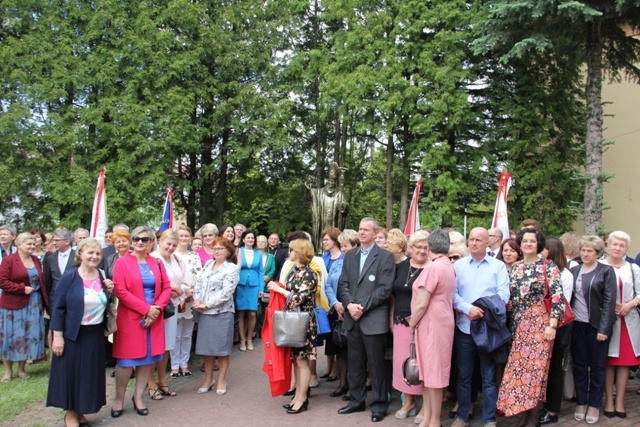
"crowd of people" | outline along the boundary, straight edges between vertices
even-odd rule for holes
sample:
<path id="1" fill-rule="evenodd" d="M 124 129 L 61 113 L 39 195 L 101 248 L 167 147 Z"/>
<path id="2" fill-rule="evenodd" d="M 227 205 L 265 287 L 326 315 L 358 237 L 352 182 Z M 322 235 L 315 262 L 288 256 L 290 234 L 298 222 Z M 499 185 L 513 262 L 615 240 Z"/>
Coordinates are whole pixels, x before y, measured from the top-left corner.
<path id="1" fill-rule="evenodd" d="M 286 414 L 299 414 L 310 409 L 310 391 L 323 379 L 337 384 L 330 396 L 344 401 L 337 413 L 346 415 L 370 409 L 372 423 L 384 420 L 395 391 L 403 397 L 395 418 L 411 417 L 422 427 L 439 427 L 444 400 L 456 403 L 449 413 L 455 427 L 468 427 L 478 393 L 482 392 L 482 424 L 487 427 L 496 427 L 497 416 L 518 417 L 517 426 L 537 426 L 557 422 L 562 399 L 575 401 L 574 419 L 596 425 L 600 416 L 626 418 L 624 400 L 631 369 L 640 366 L 640 267 L 627 254 L 631 240 L 627 233 L 615 230 L 603 238 L 566 233 L 558 238 L 547 238 L 535 220 L 525 220 L 520 230 L 504 237 L 500 229 L 473 228 L 467 238 L 455 230 L 419 230 L 407 237 L 399 229 L 384 230 L 374 218 L 362 218 L 357 231 L 332 227 L 320 232 L 324 254 L 316 256 L 311 236 L 302 230 L 289 233 L 284 244 L 276 232 L 265 236 L 241 226 L 205 224 L 194 236 L 187 225 L 159 232 L 143 226 L 131 230 L 121 223 L 106 232 L 104 246 L 83 229 L 72 231 L 61 228 L 50 234 L 38 229 L 18 234 L 11 225 L 0 226 L 0 354 L 4 367 L 3 383 L 14 380 L 13 363 L 18 363 L 17 378 L 28 379 L 27 363 L 46 361 L 45 347 L 50 347 L 51 369 L 46 405 L 64 409 L 66 426 L 88 426 L 87 414 L 97 413 L 106 403 L 106 361 L 114 357 L 116 390 L 110 416 L 122 417 L 128 382 L 136 378 L 131 399 L 135 413 L 145 417 L 149 412 L 144 398 L 158 400 L 178 396 L 166 379 L 192 375 L 188 365 L 193 351 L 202 357 L 203 384 L 196 392 L 226 395 L 232 350 L 254 351 L 254 341 L 261 337 L 272 395 L 292 396 L 284 408 Z M 299 310 L 308 314 L 304 344 L 299 347 L 275 347 L 272 314 L 277 310 Z M 406 381 L 403 365 L 414 345 L 420 383 Z M 320 375 L 316 367 L 323 346 L 326 370 Z M 330 322 L 330 332 L 318 333 L 325 317 Z"/>

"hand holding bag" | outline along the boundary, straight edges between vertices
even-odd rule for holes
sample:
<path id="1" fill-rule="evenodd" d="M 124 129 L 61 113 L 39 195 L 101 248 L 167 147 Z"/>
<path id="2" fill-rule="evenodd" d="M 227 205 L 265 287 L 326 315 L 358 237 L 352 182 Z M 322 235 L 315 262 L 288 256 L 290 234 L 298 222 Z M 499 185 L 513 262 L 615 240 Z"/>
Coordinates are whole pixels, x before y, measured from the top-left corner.
<path id="1" fill-rule="evenodd" d="M 302 347 L 306 343 L 307 335 L 307 330 L 309 323 L 309 313 L 301 311 L 299 307 L 294 311 L 290 311 L 286 310 L 290 303 L 291 295 L 286 299 L 285 310 L 276 310 L 273 315 L 273 329 L 274 343 L 279 347 Z"/>
<path id="2" fill-rule="evenodd" d="M 175 306 L 174 304 L 170 299 L 168 303 L 165 307 L 163 311 L 163 317 L 165 320 L 175 315 Z M 158 267 L 162 273 L 162 267 L 160 259 L 157 259 Z"/>
<path id="3" fill-rule="evenodd" d="M 404 380 L 407 385 L 412 386 L 420 385 L 421 383 L 419 376 L 419 367 L 416 355 L 415 340 L 415 335 L 414 333 L 410 346 L 410 355 L 405 360 L 402 365 L 403 377 Z"/>

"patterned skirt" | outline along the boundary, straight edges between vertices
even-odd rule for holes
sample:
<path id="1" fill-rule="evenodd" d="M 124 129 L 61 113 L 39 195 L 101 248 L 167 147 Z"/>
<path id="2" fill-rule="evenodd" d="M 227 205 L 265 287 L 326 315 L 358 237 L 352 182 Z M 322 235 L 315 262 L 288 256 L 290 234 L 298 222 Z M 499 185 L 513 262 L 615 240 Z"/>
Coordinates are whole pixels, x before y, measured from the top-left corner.
<path id="1" fill-rule="evenodd" d="M 544 330 L 549 321 L 549 316 L 543 300 L 526 309 L 521 315 L 513 338 L 513 342 L 498 395 L 497 408 L 507 416 L 512 416 L 536 408 L 540 401 L 545 401 L 548 374 L 551 356 L 553 341 L 549 341 L 544 338 Z"/>
<path id="2" fill-rule="evenodd" d="M 42 298 L 40 292 L 32 292 L 30 296 L 28 305 L 24 308 L 15 310 L 9 309 L 0 309 L 0 357 L 4 360 L 15 362 L 26 361 L 27 359 L 38 360 L 45 357 L 45 337 L 44 318 L 42 314 Z"/>

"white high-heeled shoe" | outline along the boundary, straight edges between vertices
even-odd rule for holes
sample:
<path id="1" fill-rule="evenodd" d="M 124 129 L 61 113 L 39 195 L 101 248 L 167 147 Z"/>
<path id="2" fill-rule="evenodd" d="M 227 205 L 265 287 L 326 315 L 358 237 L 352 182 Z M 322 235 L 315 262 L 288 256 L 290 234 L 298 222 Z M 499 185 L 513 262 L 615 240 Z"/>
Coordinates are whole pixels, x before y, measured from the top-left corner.
<path id="1" fill-rule="evenodd" d="M 212 390 L 216 383 L 215 378 L 210 385 L 206 387 L 202 387 L 198 389 L 197 393 L 200 394 L 206 393 Z"/>

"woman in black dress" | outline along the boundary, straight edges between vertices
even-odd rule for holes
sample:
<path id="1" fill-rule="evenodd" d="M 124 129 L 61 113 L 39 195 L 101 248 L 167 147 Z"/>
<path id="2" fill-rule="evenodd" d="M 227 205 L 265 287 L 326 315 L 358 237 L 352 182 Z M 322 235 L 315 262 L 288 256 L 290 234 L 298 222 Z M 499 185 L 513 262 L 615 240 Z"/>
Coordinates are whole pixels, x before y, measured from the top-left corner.
<path id="1" fill-rule="evenodd" d="M 101 244 L 95 238 L 88 238 L 81 241 L 76 252 L 76 257 L 80 263 L 80 267 L 66 270 L 56 287 L 55 298 L 51 313 L 51 327 L 53 338 L 51 349 L 53 353 L 47 399 L 47 405 L 61 408 L 67 411 L 65 415 L 65 426 L 89 425 L 84 414 L 97 412 L 106 404 L 105 389 L 105 318 L 108 299 L 113 289 L 113 281 L 102 278 L 97 268 L 102 258 Z"/>

